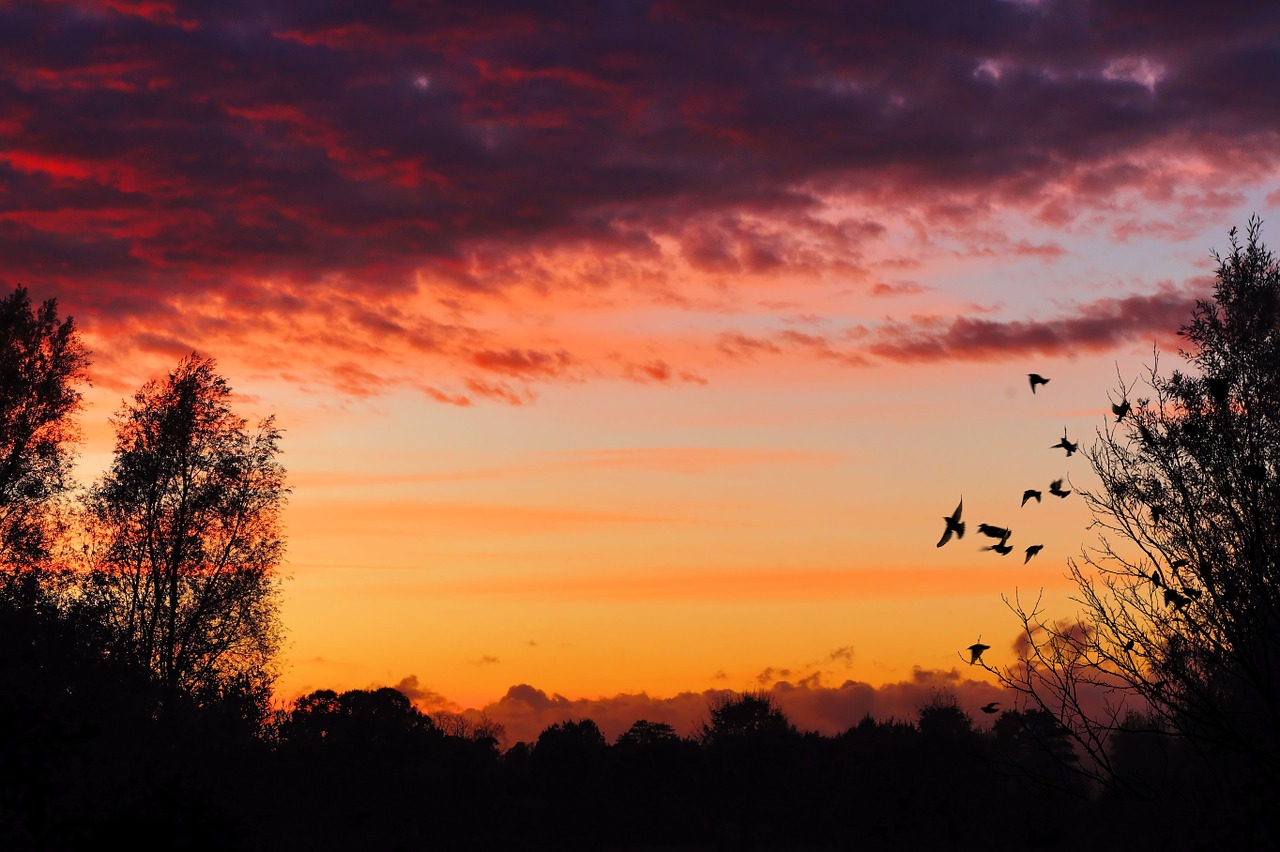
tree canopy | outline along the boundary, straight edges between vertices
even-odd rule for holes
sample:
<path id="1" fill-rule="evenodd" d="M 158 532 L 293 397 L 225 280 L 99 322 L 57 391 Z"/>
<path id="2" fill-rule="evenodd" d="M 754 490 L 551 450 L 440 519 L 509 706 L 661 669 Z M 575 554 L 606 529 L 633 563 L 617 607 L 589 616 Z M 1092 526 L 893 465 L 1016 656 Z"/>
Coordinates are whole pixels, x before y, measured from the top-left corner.
<path id="1" fill-rule="evenodd" d="M 114 417 L 117 434 L 115 457 L 109 469 L 84 500 L 91 545 L 92 582 L 88 590 L 105 612 L 116 652 L 151 670 L 168 691 L 219 694 L 229 689 L 264 695 L 273 678 L 273 659 L 279 643 L 277 567 L 285 551 L 278 520 L 287 494 L 283 468 L 277 460 L 281 432 L 269 417 L 252 429 L 230 406 L 231 389 L 211 360 L 193 355 L 183 359 L 164 380 L 148 382 Z"/>
<path id="2" fill-rule="evenodd" d="M 25 287 L 19 286 L 0 300 L 0 562 L 10 566 L 29 565 L 46 556 L 57 525 L 53 521 L 54 502 L 71 487 L 70 473 L 79 432 L 73 418 L 80 409 L 82 396 L 77 386 L 87 381 L 88 354 L 72 317 L 60 318 L 56 300 L 50 299 L 35 307 Z"/>
<path id="3" fill-rule="evenodd" d="M 1053 621 L 1038 608 L 1013 604 L 1024 624 L 1026 652 L 1017 664 L 997 673 L 1026 700 L 1060 717 L 1090 759 L 1082 765 L 1110 785 L 1124 787 L 1129 783 L 1113 759 L 1116 741 L 1140 728 L 1152 736 L 1175 736 L 1213 778 L 1217 795 L 1235 802 L 1280 792 L 1280 263 L 1262 241 L 1260 220 L 1251 218 L 1243 240 L 1233 228 L 1228 252 L 1218 257 L 1213 297 L 1198 301 L 1188 324 L 1182 327 L 1184 368 L 1163 374 L 1157 357 L 1147 370 L 1142 387 L 1117 387 L 1116 418 L 1103 427 L 1087 457 L 1100 483 L 1096 490 L 1079 489 L 1093 514 L 1099 542 L 1069 564 L 1082 610 L 1076 620 Z"/>

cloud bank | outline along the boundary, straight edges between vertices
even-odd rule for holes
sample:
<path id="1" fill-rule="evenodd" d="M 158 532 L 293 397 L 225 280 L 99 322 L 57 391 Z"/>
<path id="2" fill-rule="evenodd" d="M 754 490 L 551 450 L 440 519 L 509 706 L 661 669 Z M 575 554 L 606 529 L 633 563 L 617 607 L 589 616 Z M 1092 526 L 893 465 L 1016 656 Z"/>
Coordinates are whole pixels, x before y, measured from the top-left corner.
<path id="1" fill-rule="evenodd" d="M 58 295 L 100 336 L 167 359 L 197 346 L 247 347 L 259 368 L 361 397 L 408 385 L 443 403 L 531 402 L 539 384 L 616 377 L 650 384 L 701 383 L 703 371 L 647 339 L 609 346 L 559 328 L 538 334 L 537 318 L 656 304 L 698 311 L 733 309 L 731 289 L 754 277 L 835 273 L 866 280 L 869 292 L 919 296 L 911 285 L 878 283 L 866 256 L 898 209 L 910 208 L 916 228 L 955 234 L 969 252 L 1060 258 L 1064 247 L 974 230 L 1003 208 L 1043 227 L 1109 227 L 1116 241 L 1156 233 L 1168 238 L 1241 200 L 1241 188 L 1275 172 L 1280 109 L 1269 84 L 1280 71 L 1280 16 L 1270 3 L 1239 3 L 1207 15 L 1197 4 L 917 1 L 836 9 L 821 3 L 567 4 L 535 11 L 497 2 L 333 5 L 292 2 L 15 2 L 0 3 L 0 214 L 0 284 L 28 283 L 38 295 Z M 979 357 L 1110 344 L 1181 318 L 1177 294 L 1160 290 L 1088 305 L 1037 321 L 923 317 L 890 322 L 850 349 L 824 337 L 763 339 L 745 348 L 791 347 L 837 363 Z M 1172 211 L 1173 224 L 1141 205 Z M 102 369 L 128 369 L 126 354 Z"/>

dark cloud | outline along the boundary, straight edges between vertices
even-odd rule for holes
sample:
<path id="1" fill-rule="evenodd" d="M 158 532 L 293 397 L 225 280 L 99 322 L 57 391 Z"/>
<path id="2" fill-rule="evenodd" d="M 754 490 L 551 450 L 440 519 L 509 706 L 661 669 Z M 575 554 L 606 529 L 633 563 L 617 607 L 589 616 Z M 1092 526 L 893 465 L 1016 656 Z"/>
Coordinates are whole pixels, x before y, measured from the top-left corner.
<path id="1" fill-rule="evenodd" d="M 924 319 L 910 323 L 890 322 L 877 329 L 866 349 L 869 354 L 895 361 L 979 360 L 1033 353 L 1049 354 L 1084 350 L 1095 351 L 1140 339 L 1167 338 L 1189 319 L 1196 297 L 1206 295 L 1198 284 L 1189 290 L 1164 285 L 1154 294 L 1102 299 L 1079 307 L 1065 316 L 1049 320 L 1001 320 L 958 316 L 952 320 Z"/>
<path id="2" fill-rule="evenodd" d="M 1162 283 L 1154 293 L 1102 299 L 1067 308 L 1060 317 L 1038 320 L 1012 320 L 970 315 L 946 318 L 928 315 L 904 320 L 888 319 L 879 325 L 850 327 L 837 335 L 784 329 L 759 338 L 730 332 L 720 336 L 720 351 L 734 358 L 754 358 L 757 354 L 779 355 L 786 350 L 850 366 L 870 366 L 880 360 L 896 362 L 930 362 L 946 360 L 993 360 L 1029 354 L 1053 354 L 1103 350 L 1139 340 L 1170 339 L 1189 318 L 1196 300 L 1209 295 L 1209 284 L 1201 279 L 1180 287 Z M 994 313 L 976 307 L 974 313 Z"/>
<path id="3" fill-rule="evenodd" d="M 334 318 L 323 298 L 340 284 L 369 304 L 388 304 L 415 291 L 489 293 L 506 284 L 484 257 L 584 245 L 604 254 L 651 254 L 660 234 L 696 269 L 730 276 L 810 269 L 820 260 L 793 235 L 759 222 L 764 213 L 857 239 L 876 239 L 884 227 L 873 221 L 823 225 L 810 215 L 834 194 L 851 195 L 880 210 L 923 198 L 925 215 L 943 223 L 1000 204 L 1027 207 L 1042 221 L 1067 227 L 1088 202 L 1130 188 L 1198 210 L 1238 199 L 1232 184 L 1275 168 L 1280 109 L 1271 85 L 1280 73 L 1280 11 L 1273 4 L 1244 3 L 1206 13 L 1202 4 L 914 0 L 833 7 L 828 3 L 578 3 L 532 8 L 503 2 L 322 4 L 267 0 L 253 3 L 5 3 L 0 12 L 0 276 L 57 292 L 78 314 L 102 320 L 163 314 L 214 295 L 283 290 L 297 300 L 296 312 Z M 880 356 L 903 359 L 1054 344 L 1054 335 L 1104 345 L 1123 320 L 1081 317 L 1076 325 L 955 323 L 930 334 L 907 328 L 881 342 Z M 575 356 L 492 342 L 442 349 L 435 329 L 415 332 L 402 322 L 392 335 L 420 334 L 428 350 L 519 384 L 471 379 L 466 396 L 527 402 L 526 384 L 562 376 Z M 1063 252 L 1056 243 L 1014 242 L 1006 250 L 1051 259 Z M 759 350 L 742 338 L 721 345 L 739 355 Z M 1194 175 L 1171 166 L 1186 156 L 1204 164 Z M 823 353 L 822 340 L 783 342 Z M 909 292 L 901 284 L 874 292 Z"/>
<path id="4" fill-rule="evenodd" d="M 420 708 L 429 712 L 442 710 L 449 711 L 458 709 L 456 705 L 439 693 L 421 684 L 417 676 L 410 674 L 392 687 L 401 692 Z"/>

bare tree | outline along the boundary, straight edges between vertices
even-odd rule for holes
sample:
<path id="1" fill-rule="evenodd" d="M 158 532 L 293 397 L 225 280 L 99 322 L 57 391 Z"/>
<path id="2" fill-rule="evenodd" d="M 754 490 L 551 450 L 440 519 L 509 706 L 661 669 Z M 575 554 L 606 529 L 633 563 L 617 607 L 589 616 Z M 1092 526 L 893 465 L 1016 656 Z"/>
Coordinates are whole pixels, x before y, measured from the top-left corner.
<path id="1" fill-rule="evenodd" d="M 25 287 L 19 286 L 0 301 L 0 564 L 10 567 L 30 565 L 47 555 L 56 526 L 56 501 L 70 489 L 70 471 L 80 432 L 72 419 L 81 407 L 81 395 L 75 385 L 87 381 L 88 355 L 72 318 L 59 319 L 56 300 L 49 299 L 34 308 Z"/>
<path id="2" fill-rule="evenodd" d="M 277 460 L 281 432 L 269 417 L 252 430 L 229 407 L 230 388 L 211 360 L 192 355 L 183 359 L 163 381 L 150 381 L 114 417 L 117 436 L 114 463 L 85 499 L 91 570 L 88 592 L 103 609 L 116 653 L 151 671 L 168 694 L 220 695 L 229 690 L 265 695 L 274 677 L 273 661 L 279 642 L 277 567 L 284 553 L 278 518 L 286 497 L 285 472 Z"/>
<path id="3" fill-rule="evenodd" d="M 1232 228 L 1229 252 L 1218 260 L 1213 298 L 1199 301 L 1181 332 L 1187 369 L 1162 375 L 1157 356 L 1147 370 L 1140 397 L 1120 382 L 1110 417 L 1087 456 L 1100 484 L 1097 491 L 1078 489 L 1091 509 L 1099 542 L 1068 563 L 1081 610 L 1075 619 L 1055 620 L 1046 614 L 1040 600 L 1008 602 L 1023 624 L 1019 661 L 1011 667 L 990 669 L 1027 704 L 1054 713 L 1088 758 L 1080 766 L 1113 788 L 1129 785 L 1114 763 L 1115 741 L 1141 734 L 1173 738 L 1216 779 L 1221 795 L 1234 798 L 1242 788 L 1273 792 L 1280 788 L 1280 314 L 1280 264 L 1260 240 L 1260 221 L 1252 218 L 1243 243 Z"/>

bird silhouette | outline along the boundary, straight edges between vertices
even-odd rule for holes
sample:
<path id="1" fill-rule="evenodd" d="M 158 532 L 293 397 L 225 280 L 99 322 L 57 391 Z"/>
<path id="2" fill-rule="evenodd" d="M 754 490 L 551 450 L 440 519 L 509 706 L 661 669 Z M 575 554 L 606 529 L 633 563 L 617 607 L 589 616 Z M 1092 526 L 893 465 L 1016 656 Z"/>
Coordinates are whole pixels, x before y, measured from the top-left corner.
<path id="1" fill-rule="evenodd" d="M 1057 479 L 1052 482 L 1049 490 L 1051 494 L 1060 498 L 1066 498 L 1071 492 L 1069 489 L 1064 491 L 1061 487 L 1064 479 Z"/>
<path id="2" fill-rule="evenodd" d="M 960 519 L 963 503 L 962 497 L 960 502 L 951 516 L 944 516 L 946 527 L 941 537 L 936 546 L 941 547 L 949 541 L 953 533 L 955 534 L 958 539 L 963 538 L 965 530 L 965 525 Z"/>
<path id="3" fill-rule="evenodd" d="M 1164 599 L 1166 604 L 1171 606 L 1176 610 L 1180 610 L 1190 602 L 1190 598 L 1172 589 L 1166 588 L 1164 591 Z"/>
<path id="4" fill-rule="evenodd" d="M 973 665 L 981 661 L 981 657 L 983 653 L 991 647 L 982 643 L 980 640 L 969 646 L 967 649 L 970 653 L 970 665 Z"/>
<path id="5" fill-rule="evenodd" d="M 1153 523 L 1159 523 L 1165 513 L 1164 505 L 1156 503 L 1150 506 L 1149 509 L 1151 517 Z"/>
<path id="6" fill-rule="evenodd" d="M 1037 385 L 1046 385 L 1051 380 L 1034 373 L 1030 373 L 1028 376 L 1030 386 L 1033 394 L 1035 394 Z"/>
<path id="7" fill-rule="evenodd" d="M 1179 568 L 1184 567 L 1190 563 L 1186 558 L 1181 558 L 1170 562 L 1170 567 L 1175 570 Z"/>
<path id="8" fill-rule="evenodd" d="M 994 538 L 998 538 L 1003 541 L 1008 539 L 1011 534 L 1011 530 L 984 523 L 979 525 L 978 531 L 982 534 Z"/>
<path id="9" fill-rule="evenodd" d="M 1189 599 L 1196 601 L 1200 600 L 1203 594 L 1201 590 L 1192 588 L 1184 587 L 1182 590 L 1182 594 Z"/>
<path id="10" fill-rule="evenodd" d="M 1075 453 L 1078 448 L 1078 443 L 1071 443 L 1068 439 L 1065 427 L 1064 428 L 1064 434 L 1061 440 L 1057 443 L 1049 447 L 1052 448 L 1063 448 L 1066 452 L 1066 456 L 1069 457 Z"/>
<path id="11" fill-rule="evenodd" d="M 1034 489 L 1028 489 L 1024 491 L 1022 498 L 1021 505 L 1024 506 L 1029 499 L 1034 498 L 1038 503 L 1041 502 L 1042 492 Z"/>
<path id="12" fill-rule="evenodd" d="M 1131 406 L 1128 400 L 1124 399 L 1120 404 L 1112 403 L 1111 406 L 1112 413 L 1116 415 L 1116 423 L 1120 422 L 1131 410 Z"/>
<path id="13" fill-rule="evenodd" d="M 1013 549 L 1011 545 L 1007 545 L 1003 539 L 1000 543 L 983 548 L 983 550 L 994 551 L 1002 555 L 1008 555 Z"/>
<path id="14" fill-rule="evenodd" d="M 1123 648 L 1125 652 L 1130 652 L 1134 649 L 1135 645 L 1135 640 L 1131 637 L 1125 644 Z"/>
<path id="15" fill-rule="evenodd" d="M 1158 588 L 1163 588 L 1165 584 L 1163 577 L 1158 568 L 1153 570 L 1149 576 L 1150 581 Z"/>
<path id="16" fill-rule="evenodd" d="M 1140 423 L 1139 423 L 1137 427 L 1142 443 L 1149 448 L 1155 446 L 1155 437 L 1148 427 Z"/>
<path id="17" fill-rule="evenodd" d="M 1044 546 L 1043 544 L 1038 544 L 1036 545 L 1028 546 L 1025 551 L 1026 552 L 1026 556 L 1024 560 L 1024 565 L 1029 563 L 1030 559 L 1037 555 L 1042 550 Z"/>
<path id="18" fill-rule="evenodd" d="M 1001 702 L 993 701 L 979 708 L 983 713 L 992 714 L 999 712 L 997 708 Z"/>

